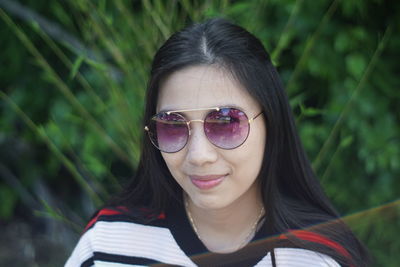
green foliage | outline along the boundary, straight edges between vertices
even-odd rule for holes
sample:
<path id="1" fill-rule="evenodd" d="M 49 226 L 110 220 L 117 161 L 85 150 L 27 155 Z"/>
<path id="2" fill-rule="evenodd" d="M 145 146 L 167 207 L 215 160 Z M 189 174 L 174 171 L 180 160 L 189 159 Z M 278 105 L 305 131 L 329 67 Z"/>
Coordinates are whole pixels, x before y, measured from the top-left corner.
<path id="1" fill-rule="evenodd" d="M 17 196 L 10 187 L 0 184 L 0 200 L 2 204 L 0 208 L 0 214 L 1 218 L 6 218 L 6 219 L 10 218 L 13 214 L 13 211 L 16 205 L 17 200 Z"/>
<path id="2" fill-rule="evenodd" d="M 400 80 L 398 76 L 400 5 L 394 1 L 304 1 L 300 0 L 204 1 L 191 0 L 169 1 L 104 1 L 25 1 L 23 7 L 40 15 L 44 20 L 33 21 L 0 5 L 0 41 L 3 51 L 0 58 L 3 68 L 0 74 L 0 113 L 0 151 L 1 164 L 16 175 L 28 192 L 34 192 L 33 185 L 40 181 L 54 191 L 64 193 L 53 197 L 84 218 L 89 215 L 82 207 L 83 195 L 89 195 L 93 206 L 98 206 L 120 187 L 120 182 L 134 173 L 137 165 L 143 132 L 141 122 L 146 84 L 151 60 L 157 48 L 173 32 L 191 22 L 218 16 L 233 20 L 248 29 L 261 39 L 282 76 L 295 114 L 300 135 L 317 174 L 327 193 L 341 212 L 350 215 L 344 218 L 371 250 L 379 266 L 395 266 L 399 260 L 392 257 L 400 248 L 400 242 L 396 240 L 400 210 L 398 202 L 394 202 L 400 195 L 400 131 L 399 120 Z M 3 178 L 0 182 L 0 219 L 11 220 L 18 205 L 27 205 L 21 192 L 13 189 L 11 181 Z M 39 196 L 35 196 L 42 204 L 43 212 L 63 221 L 63 213 L 43 202 Z"/>

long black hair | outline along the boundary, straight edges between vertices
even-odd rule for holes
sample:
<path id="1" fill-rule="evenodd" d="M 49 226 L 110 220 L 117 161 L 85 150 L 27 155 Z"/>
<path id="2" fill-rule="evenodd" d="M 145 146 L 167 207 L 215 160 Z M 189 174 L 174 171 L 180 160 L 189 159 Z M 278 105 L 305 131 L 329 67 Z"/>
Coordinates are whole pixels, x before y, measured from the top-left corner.
<path id="1" fill-rule="evenodd" d="M 205 22 L 192 25 L 172 35 L 157 52 L 153 61 L 148 85 L 143 127 L 156 112 L 157 101 L 161 82 L 170 74 L 186 67 L 197 65 L 217 65 L 230 72 L 262 106 L 268 134 L 262 166 L 259 174 L 262 196 L 267 215 L 265 222 L 271 231 L 281 233 L 285 232 L 289 229 L 303 229 L 314 225 L 311 230 L 324 235 L 346 248 L 350 255 L 353 266 L 366 266 L 368 255 L 363 246 L 345 224 L 340 220 L 339 216 L 326 196 L 314 174 L 297 133 L 292 112 L 279 75 L 262 44 L 256 37 L 244 29 L 224 19 L 212 19 Z M 126 206 L 144 205 L 156 211 L 163 211 L 167 203 L 179 199 L 182 190 L 171 175 L 159 151 L 150 142 L 145 135 L 142 144 L 142 153 L 135 177 L 120 196 L 118 202 Z M 314 243 L 301 242 L 295 238 L 290 239 L 296 246 L 321 252 L 331 256 L 345 267 L 350 261 L 333 250 Z"/>

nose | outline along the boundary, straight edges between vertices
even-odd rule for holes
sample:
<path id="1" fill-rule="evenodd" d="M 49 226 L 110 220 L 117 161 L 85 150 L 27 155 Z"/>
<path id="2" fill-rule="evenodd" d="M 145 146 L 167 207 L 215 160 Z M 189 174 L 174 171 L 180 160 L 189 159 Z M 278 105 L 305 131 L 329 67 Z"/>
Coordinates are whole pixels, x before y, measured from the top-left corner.
<path id="1" fill-rule="evenodd" d="M 190 122 L 190 131 L 191 133 L 187 145 L 187 161 L 191 164 L 197 166 L 201 166 L 205 164 L 215 162 L 218 158 L 218 154 L 217 147 L 210 143 L 205 134 L 203 127 L 203 123 L 199 122 L 194 122 L 196 123 Z"/>

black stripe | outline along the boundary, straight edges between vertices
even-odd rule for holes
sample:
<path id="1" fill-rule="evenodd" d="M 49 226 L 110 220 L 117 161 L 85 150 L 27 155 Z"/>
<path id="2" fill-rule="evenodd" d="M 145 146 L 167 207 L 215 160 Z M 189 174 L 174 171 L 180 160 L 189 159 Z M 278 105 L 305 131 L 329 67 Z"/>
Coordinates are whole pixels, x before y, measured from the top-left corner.
<path id="1" fill-rule="evenodd" d="M 273 267 L 276 267 L 276 265 L 275 252 L 273 248 L 271 251 L 271 260 Z"/>
<path id="2" fill-rule="evenodd" d="M 94 261 L 93 257 L 92 257 L 88 259 L 81 264 L 81 267 L 89 267 L 94 265 Z"/>
<path id="3" fill-rule="evenodd" d="M 94 260 L 117 263 L 132 264 L 148 265 L 160 263 L 160 262 L 153 259 L 145 258 L 141 257 L 127 256 L 98 252 L 94 252 Z"/>

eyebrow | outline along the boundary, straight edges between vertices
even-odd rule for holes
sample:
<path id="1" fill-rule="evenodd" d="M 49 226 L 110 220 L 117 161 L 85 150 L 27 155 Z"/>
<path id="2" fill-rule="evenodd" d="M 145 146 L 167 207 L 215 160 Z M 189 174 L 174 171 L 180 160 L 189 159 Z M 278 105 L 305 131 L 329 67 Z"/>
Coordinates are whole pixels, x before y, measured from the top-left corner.
<path id="1" fill-rule="evenodd" d="M 193 111 L 202 110 L 211 110 L 217 108 L 235 108 L 245 111 L 244 108 L 239 106 L 235 104 L 227 104 L 223 105 L 218 105 L 211 107 L 200 108 L 192 109 L 188 108 L 184 109 L 179 109 L 167 108 L 161 109 L 158 113 L 174 112 L 177 113 Z"/>

